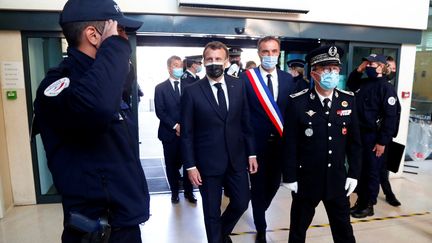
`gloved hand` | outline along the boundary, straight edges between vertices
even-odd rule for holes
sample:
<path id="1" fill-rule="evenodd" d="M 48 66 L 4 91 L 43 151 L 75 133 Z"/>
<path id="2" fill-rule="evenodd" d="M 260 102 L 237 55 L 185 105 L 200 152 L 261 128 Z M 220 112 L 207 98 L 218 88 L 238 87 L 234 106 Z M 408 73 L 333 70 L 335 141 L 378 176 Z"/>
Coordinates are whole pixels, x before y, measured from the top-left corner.
<path id="1" fill-rule="evenodd" d="M 236 64 L 235 63 L 233 64 L 228 68 L 227 73 L 228 75 L 235 76 L 238 74 L 240 67 Z"/>
<path id="2" fill-rule="evenodd" d="M 345 190 L 349 190 L 348 191 L 346 195 L 347 197 L 354 191 L 356 187 L 358 182 L 357 179 L 349 178 L 349 176 L 346 180 L 345 186 Z"/>
<path id="3" fill-rule="evenodd" d="M 287 188 L 295 193 L 297 193 L 298 189 L 298 183 L 296 182 L 292 182 L 294 183 L 283 183 L 282 185 L 286 188 Z"/>

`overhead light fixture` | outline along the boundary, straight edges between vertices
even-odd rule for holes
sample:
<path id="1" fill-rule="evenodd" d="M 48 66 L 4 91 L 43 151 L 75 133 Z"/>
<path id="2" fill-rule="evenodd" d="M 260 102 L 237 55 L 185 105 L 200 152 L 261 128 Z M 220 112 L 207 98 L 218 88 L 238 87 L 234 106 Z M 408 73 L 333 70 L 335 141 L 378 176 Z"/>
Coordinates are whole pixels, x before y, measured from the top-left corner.
<path id="1" fill-rule="evenodd" d="M 233 11 L 252 12 L 260 12 L 283 13 L 300 13 L 305 14 L 309 12 L 309 8 L 307 6 L 306 1 L 294 0 L 266 0 L 265 7 L 261 1 L 239 0 L 234 1 L 230 0 L 178 0 L 179 7 L 193 8 L 217 10 Z"/>

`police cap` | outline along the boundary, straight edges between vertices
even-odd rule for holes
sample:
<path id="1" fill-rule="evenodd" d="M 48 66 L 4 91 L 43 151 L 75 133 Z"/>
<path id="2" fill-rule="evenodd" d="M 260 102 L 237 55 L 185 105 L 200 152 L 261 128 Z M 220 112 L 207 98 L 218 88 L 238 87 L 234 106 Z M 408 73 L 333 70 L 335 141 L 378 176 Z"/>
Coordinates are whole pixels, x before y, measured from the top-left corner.
<path id="1" fill-rule="evenodd" d="M 377 62 L 379 62 L 385 64 L 386 62 L 386 56 L 383 55 L 371 54 L 369 56 L 362 58 L 362 61 Z"/>
<path id="2" fill-rule="evenodd" d="M 287 66 L 291 68 L 293 67 L 297 67 L 304 68 L 305 62 L 304 60 L 300 59 L 294 59 L 292 60 L 291 60 L 287 62 Z"/>
<path id="3" fill-rule="evenodd" d="M 322 46 L 313 50 L 307 54 L 306 59 L 310 66 L 319 65 L 325 65 L 334 64 L 339 65 L 341 64 L 341 60 L 340 60 L 344 53 L 343 49 L 338 46 L 334 45 L 329 45 L 331 46 Z"/>
<path id="4" fill-rule="evenodd" d="M 135 31 L 141 27 L 142 22 L 124 16 L 119 7 L 113 0 L 68 0 L 65 5 L 61 14 L 60 15 L 59 24 L 62 26 L 67 23 L 75 22 L 98 21 L 103 21 L 111 19 L 117 21 L 119 25 L 125 27 L 129 31 Z"/>
<path id="5" fill-rule="evenodd" d="M 243 51 L 241 48 L 237 47 L 232 47 L 230 48 L 229 49 L 229 56 L 240 56 Z"/>
<path id="6" fill-rule="evenodd" d="M 184 58 L 188 61 L 186 62 L 195 63 L 202 63 L 202 60 L 203 56 L 201 55 L 196 55 L 192 56 L 187 56 Z"/>

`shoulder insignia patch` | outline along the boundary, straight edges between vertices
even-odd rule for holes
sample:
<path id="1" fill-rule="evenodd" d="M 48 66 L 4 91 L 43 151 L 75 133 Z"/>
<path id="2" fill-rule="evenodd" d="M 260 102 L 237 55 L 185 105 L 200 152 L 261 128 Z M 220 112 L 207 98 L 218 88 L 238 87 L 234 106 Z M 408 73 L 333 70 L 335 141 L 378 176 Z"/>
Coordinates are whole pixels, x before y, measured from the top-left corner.
<path id="1" fill-rule="evenodd" d="M 305 89 L 301 91 L 290 95 L 291 98 L 295 98 L 304 94 L 308 92 L 309 89 L 305 88 L 307 89 Z"/>
<path id="2" fill-rule="evenodd" d="M 354 93 L 350 91 L 343 90 L 338 88 L 335 89 L 339 91 L 342 93 L 349 95 L 354 96 Z"/>
<path id="3" fill-rule="evenodd" d="M 70 83 L 70 79 L 68 77 L 64 77 L 54 82 L 49 86 L 46 88 L 44 92 L 45 96 L 49 97 L 53 97 L 56 96 L 61 93 L 64 89 L 68 87 Z"/>

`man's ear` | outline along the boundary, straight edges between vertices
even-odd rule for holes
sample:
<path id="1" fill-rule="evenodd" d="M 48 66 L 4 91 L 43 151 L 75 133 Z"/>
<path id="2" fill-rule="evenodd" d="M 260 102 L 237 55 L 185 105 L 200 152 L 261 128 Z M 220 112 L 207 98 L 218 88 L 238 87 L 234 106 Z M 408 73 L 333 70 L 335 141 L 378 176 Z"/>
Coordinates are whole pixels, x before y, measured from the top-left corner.
<path id="1" fill-rule="evenodd" d="M 310 74 L 312 78 L 316 81 L 320 81 L 320 74 L 319 73 L 315 71 L 311 71 Z"/>
<path id="2" fill-rule="evenodd" d="M 87 26 L 84 31 L 84 37 L 88 42 L 94 46 L 98 46 L 98 45 L 100 41 L 101 36 L 100 35 L 97 31 L 95 27 L 91 26 Z"/>

